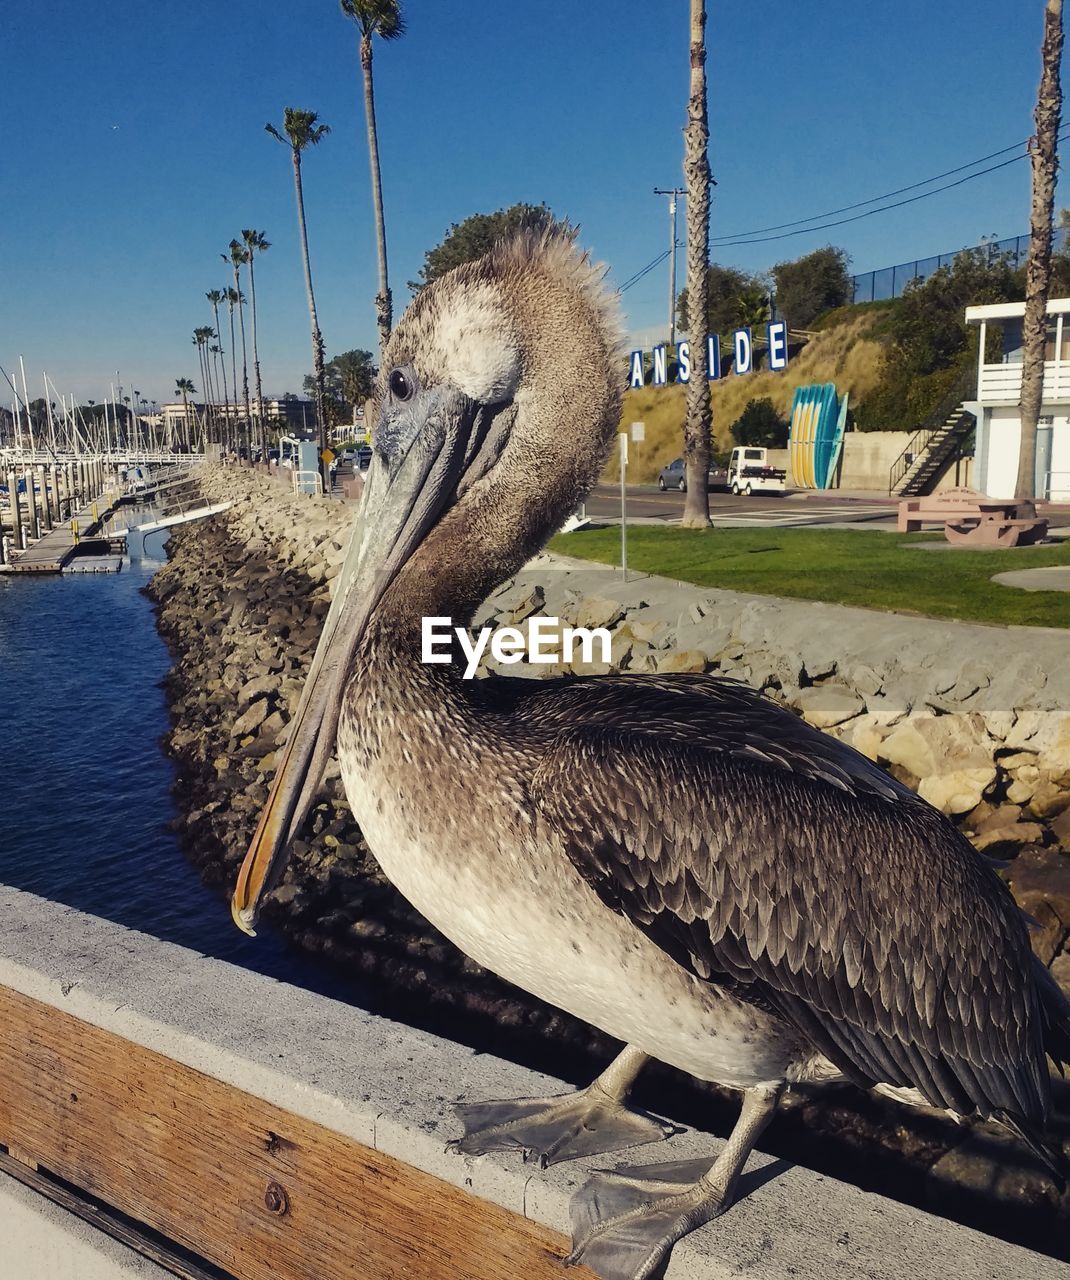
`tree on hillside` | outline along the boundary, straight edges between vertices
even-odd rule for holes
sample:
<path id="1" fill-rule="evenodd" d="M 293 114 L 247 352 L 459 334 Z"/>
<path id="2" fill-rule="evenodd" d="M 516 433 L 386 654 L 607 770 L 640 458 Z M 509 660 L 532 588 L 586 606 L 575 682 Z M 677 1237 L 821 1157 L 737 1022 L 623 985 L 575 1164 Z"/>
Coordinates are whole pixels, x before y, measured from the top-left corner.
<path id="1" fill-rule="evenodd" d="M 270 123 L 265 126 L 266 131 L 278 141 L 290 147 L 293 169 L 302 256 L 310 320 L 313 363 L 315 373 L 317 425 L 320 455 L 325 452 L 327 445 L 327 428 L 324 405 L 324 343 L 319 327 L 309 257 L 301 168 L 302 154 L 308 147 L 317 145 L 331 131 L 328 125 L 318 123 L 318 113 L 287 107 L 284 111 L 284 136 Z M 328 487 L 327 463 L 323 462 L 324 488 Z"/>
<path id="2" fill-rule="evenodd" d="M 730 433 L 737 446 L 762 446 L 774 448 L 783 448 L 787 445 L 790 425 L 777 411 L 772 400 L 767 398 L 749 400 L 742 413 L 730 429 Z"/>
<path id="3" fill-rule="evenodd" d="M 1026 266 L 1025 312 L 1023 322 L 1023 362 L 1019 410 L 1021 431 L 1015 498 L 1030 503 L 1036 496 L 1036 441 L 1038 421 L 1042 405 L 1044 365 L 1048 324 L 1047 305 L 1050 285 L 1055 184 L 1058 170 L 1057 146 L 1062 100 L 1060 65 L 1063 43 L 1062 0 L 1046 0 L 1042 49 L 1042 71 L 1034 117 L 1036 132 L 1030 144 L 1032 160 L 1032 191 L 1029 250 Z"/>
<path id="4" fill-rule="evenodd" d="M 255 254 L 266 252 L 271 246 L 263 232 L 253 229 L 243 229 L 241 233 L 242 241 L 245 246 L 250 285 L 251 331 L 253 351 L 254 378 L 257 409 L 256 417 L 259 429 L 259 445 L 264 448 L 263 425 L 263 401 L 257 337 L 257 314 L 254 267 Z"/>
<path id="5" fill-rule="evenodd" d="M 707 110 L 705 25 L 706 21 L 705 0 L 690 0 L 690 79 L 684 167 L 687 196 L 687 287 L 689 292 L 688 323 L 691 366 L 686 391 L 686 412 L 683 447 L 687 484 L 682 527 L 709 528 L 708 476 L 711 442 L 711 400 L 707 369 L 707 337 L 709 237 L 710 169 L 708 156 L 709 136 Z"/>
<path id="6" fill-rule="evenodd" d="M 948 366 L 958 354 L 966 351 L 971 333 L 965 322 L 966 305 L 1007 301 L 1020 296 L 1021 274 L 1012 264 L 1010 254 L 990 254 L 980 248 L 959 253 L 950 264 L 941 267 L 924 281 L 912 280 L 907 285 L 889 326 L 896 357 L 914 374 L 923 375 Z"/>
<path id="7" fill-rule="evenodd" d="M 765 295 L 767 291 L 759 279 L 740 269 L 710 262 L 707 269 L 706 282 L 708 302 L 706 312 L 708 333 L 726 336 L 739 325 L 740 299 L 756 291 Z M 688 326 L 688 291 L 685 287 L 680 293 L 678 299 L 678 323 L 685 331 Z"/>
<path id="8" fill-rule="evenodd" d="M 736 301 L 736 324 L 741 327 L 757 328 L 766 324 L 771 318 L 770 298 L 767 291 L 760 282 L 755 282 L 741 291 Z"/>
<path id="9" fill-rule="evenodd" d="M 485 254 L 499 241 L 525 229 L 541 231 L 552 225 L 556 219 L 546 205 L 535 206 L 521 203 L 493 213 L 472 215 L 460 223 L 453 223 L 441 244 L 428 251 L 419 273 L 422 279 L 416 282 L 410 281 L 409 288 L 416 291 L 464 262 L 474 261 Z"/>
<path id="10" fill-rule="evenodd" d="M 828 245 L 796 260 L 776 264 L 772 269 L 778 314 L 794 329 L 804 329 L 825 312 L 851 302 L 853 294 L 852 281 L 848 271 L 850 260 L 845 250 Z"/>
<path id="11" fill-rule="evenodd" d="M 366 122 L 378 254 L 379 288 L 375 300 L 381 357 L 392 329 L 392 297 L 388 280 L 387 254 L 373 83 L 373 36 L 386 41 L 397 39 L 404 33 L 405 27 L 398 0 L 340 0 L 342 13 L 352 19 L 360 31 L 360 57 L 363 79 Z"/>
<path id="12" fill-rule="evenodd" d="M 879 384 L 856 406 L 856 423 L 859 430 L 915 430 L 949 397 L 968 383 L 976 358 L 977 328 L 965 325 L 966 305 L 1002 302 L 1022 297 L 1022 272 L 1013 266 L 1010 255 L 976 249 L 964 251 L 924 280 L 910 281 L 901 297 L 889 303 L 880 327 L 890 340 L 882 364 Z M 989 342 L 999 344 L 997 327 L 989 325 Z"/>

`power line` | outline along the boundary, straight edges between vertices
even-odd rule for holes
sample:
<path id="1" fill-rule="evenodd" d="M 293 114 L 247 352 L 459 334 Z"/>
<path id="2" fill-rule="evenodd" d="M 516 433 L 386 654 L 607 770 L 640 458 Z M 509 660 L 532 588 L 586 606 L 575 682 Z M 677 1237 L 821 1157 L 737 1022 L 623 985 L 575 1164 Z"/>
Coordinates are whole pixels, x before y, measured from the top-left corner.
<path id="1" fill-rule="evenodd" d="M 670 250 L 664 250 L 654 259 L 628 279 L 619 287 L 618 292 L 622 293 L 636 284 L 644 277 L 667 259 L 670 255 Z"/>
<path id="2" fill-rule="evenodd" d="M 769 242 L 849 224 L 873 215 L 908 205 L 962 185 L 974 179 L 1005 167 L 1027 157 L 1024 153 L 929 191 L 849 217 L 768 236 L 758 236 L 754 233 L 749 233 L 753 239 L 718 240 L 713 247 L 720 248 Z"/>
<path id="3" fill-rule="evenodd" d="M 822 218 L 833 217 L 893 197 L 954 175 L 1027 145 L 1027 139 L 941 173 L 883 194 L 845 206 L 788 222 L 742 232 L 728 233 L 713 238 L 717 240 L 725 240 L 777 231 L 815 221 Z"/>
<path id="4" fill-rule="evenodd" d="M 854 210 L 930 184 L 1027 145 L 1029 138 L 1017 143 L 941 173 L 881 195 L 806 218 L 715 238 L 711 242 L 711 247 L 721 248 L 770 242 L 851 223 L 872 215 L 908 205 L 950 189 L 1005 167 L 1027 157 L 1029 152 L 1023 152 L 1000 163 L 967 175 L 930 191 L 847 218 L 815 225 L 807 225 L 820 218 L 829 217 Z M 668 258 L 670 253 L 667 249 L 626 280 L 619 288 L 619 294 L 627 291 Z M 1060 135 L 1058 141 L 1065 141 L 1070 133 Z M 764 235 L 775 230 L 783 234 Z"/>

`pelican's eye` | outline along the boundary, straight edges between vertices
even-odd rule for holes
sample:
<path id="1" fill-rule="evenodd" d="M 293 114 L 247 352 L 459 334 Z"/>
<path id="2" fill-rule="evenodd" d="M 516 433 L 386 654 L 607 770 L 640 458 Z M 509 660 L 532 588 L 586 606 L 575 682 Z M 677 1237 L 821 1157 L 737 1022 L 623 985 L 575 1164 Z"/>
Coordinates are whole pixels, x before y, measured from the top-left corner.
<path id="1" fill-rule="evenodd" d="M 415 383 L 413 377 L 401 368 L 395 368 L 389 373 L 388 383 L 391 394 L 397 401 L 409 401 L 415 393 Z"/>

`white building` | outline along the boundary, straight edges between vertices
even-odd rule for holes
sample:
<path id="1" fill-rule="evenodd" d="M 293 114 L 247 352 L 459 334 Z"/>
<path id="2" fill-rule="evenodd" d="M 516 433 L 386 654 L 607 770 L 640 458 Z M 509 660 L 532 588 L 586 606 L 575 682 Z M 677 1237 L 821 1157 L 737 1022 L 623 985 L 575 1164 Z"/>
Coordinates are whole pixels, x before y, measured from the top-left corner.
<path id="1" fill-rule="evenodd" d="M 980 325 L 976 401 L 965 404 L 977 417 L 974 486 L 994 498 L 1013 498 L 1017 472 L 1020 436 L 1019 408 L 1022 367 L 1022 326 L 1025 302 L 1010 302 L 967 307 L 966 323 Z M 1062 501 L 1070 500 L 1070 298 L 1048 300 L 1049 324 L 1043 386 L 1043 396 L 1036 451 L 1036 496 Z M 996 362 L 985 362 L 986 343 L 994 326 L 1001 333 L 1001 358 Z"/>

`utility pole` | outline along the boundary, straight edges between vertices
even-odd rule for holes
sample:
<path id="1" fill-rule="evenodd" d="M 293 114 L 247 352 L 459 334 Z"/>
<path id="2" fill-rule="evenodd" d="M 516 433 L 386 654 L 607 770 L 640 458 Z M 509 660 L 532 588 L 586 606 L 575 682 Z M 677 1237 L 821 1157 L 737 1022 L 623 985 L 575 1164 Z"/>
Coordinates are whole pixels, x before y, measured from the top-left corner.
<path id="1" fill-rule="evenodd" d="M 669 323 L 669 347 L 675 347 L 676 293 L 676 251 L 678 243 L 677 236 L 677 203 L 678 197 L 686 195 L 686 189 L 675 188 L 671 189 L 654 189 L 654 195 L 669 196 L 670 230 L 671 234 L 670 247 Z"/>

